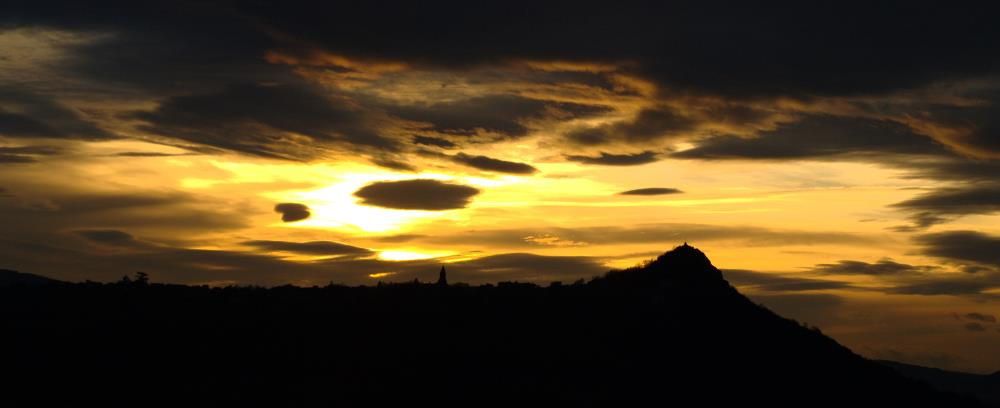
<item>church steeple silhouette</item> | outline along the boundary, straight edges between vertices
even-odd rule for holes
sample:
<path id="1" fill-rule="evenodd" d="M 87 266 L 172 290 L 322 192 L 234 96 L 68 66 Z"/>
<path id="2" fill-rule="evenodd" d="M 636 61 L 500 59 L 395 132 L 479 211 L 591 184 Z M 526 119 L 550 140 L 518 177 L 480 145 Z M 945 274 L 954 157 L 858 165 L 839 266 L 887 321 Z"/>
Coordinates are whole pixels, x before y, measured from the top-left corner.
<path id="1" fill-rule="evenodd" d="M 439 273 L 439 278 L 437 282 L 437 285 L 443 286 L 447 286 L 448 285 L 446 275 L 446 271 L 444 267 L 445 266 L 442 266 Z"/>

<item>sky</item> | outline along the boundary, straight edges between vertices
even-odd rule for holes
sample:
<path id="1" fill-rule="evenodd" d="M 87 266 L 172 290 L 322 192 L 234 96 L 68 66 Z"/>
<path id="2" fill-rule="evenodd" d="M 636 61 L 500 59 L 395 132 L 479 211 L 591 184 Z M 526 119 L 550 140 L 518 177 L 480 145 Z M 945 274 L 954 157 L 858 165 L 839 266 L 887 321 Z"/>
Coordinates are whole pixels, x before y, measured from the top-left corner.
<path id="1" fill-rule="evenodd" d="M 452 282 L 571 282 L 640 263 L 685 242 L 702 249 L 741 292 L 787 316 L 814 325 L 863 356 L 984 373 L 1000 369 L 1000 55 L 1000 28 L 982 3 L 965 7 L 954 2 L 814 3 L 776 7 L 708 1 L 583 6 L 577 2 L 471 2 L 467 4 L 227 1 L 73 2 L 12 0 L 0 5 L 0 267 L 72 281 L 113 281 L 142 270 L 155 282 L 213 285 L 373 285 L 380 281 L 433 281 L 444 264 Z"/>

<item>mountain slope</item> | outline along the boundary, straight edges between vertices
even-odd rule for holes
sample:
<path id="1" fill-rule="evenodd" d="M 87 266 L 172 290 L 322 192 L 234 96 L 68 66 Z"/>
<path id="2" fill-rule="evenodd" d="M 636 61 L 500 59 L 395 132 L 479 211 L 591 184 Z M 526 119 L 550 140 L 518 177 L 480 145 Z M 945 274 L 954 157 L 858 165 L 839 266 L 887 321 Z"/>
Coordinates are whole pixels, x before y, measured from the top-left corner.
<path id="1" fill-rule="evenodd" d="M 59 282 L 59 281 L 38 275 L 23 273 L 15 271 L 3 269 L 0 269 L 0 287 L 15 286 L 29 286 L 42 285 Z"/>
<path id="2" fill-rule="evenodd" d="M 923 381 L 931 385 L 936 389 L 975 396 L 984 401 L 1000 407 L 1000 372 L 984 375 L 950 371 L 890 361 L 878 361 L 881 363 L 891 367 L 907 377 Z"/>
<path id="3" fill-rule="evenodd" d="M 18 391 L 40 383 L 63 391 L 59 393 L 30 394 L 31 398 L 58 399 L 62 395 L 105 405 L 296 406 L 431 404 L 450 406 L 613 406 L 763 404 L 770 406 L 832 405 L 909 405 L 978 406 L 973 400 L 935 391 L 880 364 L 861 358 L 817 331 L 777 315 L 739 294 L 701 252 L 684 244 L 642 267 L 609 273 L 586 283 L 545 287 L 513 283 L 481 286 L 394 284 L 376 287 L 274 288 L 214 288 L 136 284 L 78 284 L 8 290 L 0 294 L 0 316 L 10 327 L 5 349 L 17 350 L 8 366 L 20 373 Z"/>

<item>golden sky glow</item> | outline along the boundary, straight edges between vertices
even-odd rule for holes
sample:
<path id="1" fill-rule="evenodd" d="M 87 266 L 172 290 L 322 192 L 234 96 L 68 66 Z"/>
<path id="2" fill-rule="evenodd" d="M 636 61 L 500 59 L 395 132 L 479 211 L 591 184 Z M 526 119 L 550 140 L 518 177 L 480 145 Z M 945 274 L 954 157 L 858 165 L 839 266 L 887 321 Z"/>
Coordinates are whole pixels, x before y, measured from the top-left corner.
<path id="1" fill-rule="evenodd" d="M 369 55 L 365 48 L 300 34 L 264 17 L 254 24 L 205 28 L 218 42 L 189 40 L 181 33 L 146 33 L 143 26 L 37 24 L 0 25 L 0 266 L 73 281 L 114 279 L 143 269 L 156 281 L 195 284 L 322 285 L 331 282 L 370 286 L 380 281 L 433 280 L 441 264 L 449 268 L 451 280 L 477 284 L 509 280 L 536 282 L 571 281 L 643 262 L 686 241 L 702 249 L 740 290 L 785 315 L 810 322 L 864 355 L 986 372 L 1000 367 L 1000 324 L 969 315 L 1000 316 L 1000 165 L 995 133 L 1000 84 L 992 75 L 928 75 L 899 86 L 885 77 L 830 90 L 829 73 L 769 75 L 776 62 L 715 75 L 719 64 L 681 50 L 670 66 L 631 49 L 543 58 L 553 47 L 520 54 L 500 45 L 495 58 L 467 54 L 472 61 L 453 61 L 450 55 L 415 55 L 376 43 L 386 55 Z M 860 73 L 881 71 L 848 66 Z"/>

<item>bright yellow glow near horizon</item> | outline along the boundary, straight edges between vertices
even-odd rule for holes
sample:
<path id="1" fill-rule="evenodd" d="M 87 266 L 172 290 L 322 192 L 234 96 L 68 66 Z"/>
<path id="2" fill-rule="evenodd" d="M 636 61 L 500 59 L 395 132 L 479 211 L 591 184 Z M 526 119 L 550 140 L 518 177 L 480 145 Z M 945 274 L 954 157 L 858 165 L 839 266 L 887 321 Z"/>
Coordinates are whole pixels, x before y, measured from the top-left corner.
<path id="1" fill-rule="evenodd" d="M 417 260 L 435 258 L 437 255 L 426 253 L 398 250 L 388 250 L 386 251 L 380 251 L 378 255 L 380 259 L 391 261 L 398 261 Z"/>

